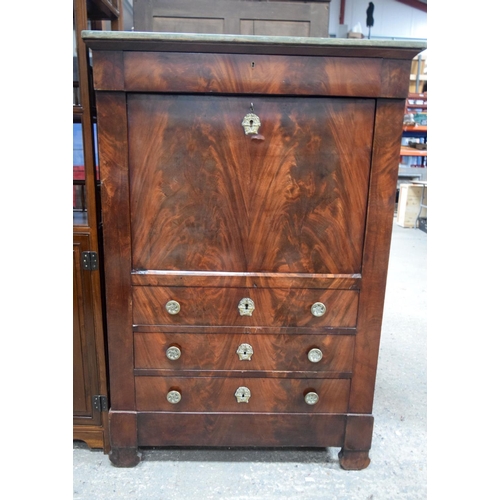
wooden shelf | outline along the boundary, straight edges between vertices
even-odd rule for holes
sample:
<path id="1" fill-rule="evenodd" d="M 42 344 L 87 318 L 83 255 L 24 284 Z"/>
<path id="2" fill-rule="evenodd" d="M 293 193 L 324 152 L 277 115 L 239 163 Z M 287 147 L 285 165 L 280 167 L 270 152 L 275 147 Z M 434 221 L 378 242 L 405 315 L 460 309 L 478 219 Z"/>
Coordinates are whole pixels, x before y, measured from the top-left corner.
<path id="1" fill-rule="evenodd" d="M 117 0 L 112 1 L 110 0 L 88 0 L 87 3 L 87 15 L 89 20 L 112 20 L 117 19 L 120 15 L 120 7 Z"/>
<path id="2" fill-rule="evenodd" d="M 406 132 L 427 132 L 427 126 L 425 125 L 413 125 L 415 126 L 410 125 L 407 125 L 403 126 L 403 131 Z"/>
<path id="3" fill-rule="evenodd" d="M 428 156 L 427 155 L 427 150 L 418 150 L 418 149 L 406 146 L 402 146 L 401 149 L 400 156 L 424 157 Z"/>

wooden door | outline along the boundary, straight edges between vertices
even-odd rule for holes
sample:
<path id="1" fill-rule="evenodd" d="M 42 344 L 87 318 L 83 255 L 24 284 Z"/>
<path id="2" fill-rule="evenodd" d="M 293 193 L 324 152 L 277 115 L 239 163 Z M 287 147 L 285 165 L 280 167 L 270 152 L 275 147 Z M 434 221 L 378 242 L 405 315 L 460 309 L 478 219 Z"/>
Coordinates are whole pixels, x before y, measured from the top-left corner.
<path id="1" fill-rule="evenodd" d="M 102 426 L 101 411 L 93 406 L 93 396 L 100 395 L 102 389 L 99 378 L 100 371 L 98 356 L 98 344 L 96 344 L 96 318 L 100 318 L 100 312 L 94 310 L 93 288 L 92 281 L 92 271 L 83 269 L 83 254 L 91 249 L 89 234 L 82 233 L 73 235 L 73 413 L 75 426 Z"/>
<path id="2" fill-rule="evenodd" d="M 375 101 L 370 99 L 334 98 L 245 97 L 190 95 L 151 95 L 131 94 L 128 100 L 130 153 L 132 260 L 134 269 L 246 272 L 319 273 L 327 274 L 360 273 L 361 266 L 371 154 Z M 245 135 L 242 122 L 252 106 L 261 123 L 258 134 Z"/>

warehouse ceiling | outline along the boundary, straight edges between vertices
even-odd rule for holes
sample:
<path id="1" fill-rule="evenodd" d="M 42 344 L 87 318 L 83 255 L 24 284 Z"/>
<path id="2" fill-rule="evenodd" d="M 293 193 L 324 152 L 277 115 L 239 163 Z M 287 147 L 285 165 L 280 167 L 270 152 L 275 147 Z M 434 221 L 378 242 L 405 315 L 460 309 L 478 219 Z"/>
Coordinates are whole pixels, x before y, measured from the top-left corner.
<path id="1" fill-rule="evenodd" d="M 404 4 L 422 11 L 427 13 L 427 0 L 395 0 L 397 1 Z"/>

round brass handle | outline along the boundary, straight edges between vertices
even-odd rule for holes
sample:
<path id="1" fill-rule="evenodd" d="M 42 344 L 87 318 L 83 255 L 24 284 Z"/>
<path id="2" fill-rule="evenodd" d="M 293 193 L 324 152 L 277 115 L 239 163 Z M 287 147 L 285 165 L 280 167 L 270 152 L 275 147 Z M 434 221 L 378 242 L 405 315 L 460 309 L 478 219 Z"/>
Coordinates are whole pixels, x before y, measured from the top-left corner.
<path id="1" fill-rule="evenodd" d="M 304 398 L 305 402 L 309 405 L 315 405 L 319 400 L 319 395 L 315 392 L 312 391 L 305 394 Z"/>
<path id="2" fill-rule="evenodd" d="M 169 403 L 174 404 L 178 404 L 181 400 L 181 394 L 179 391 L 175 390 L 170 390 L 167 394 L 166 398 Z"/>
<path id="3" fill-rule="evenodd" d="M 307 355 L 309 360 L 313 363 L 317 363 L 322 359 L 323 355 L 322 351 L 318 348 L 313 348 L 309 350 L 308 355 Z"/>
<path id="4" fill-rule="evenodd" d="M 251 392 L 248 388 L 243 386 L 244 387 L 239 387 L 234 394 L 238 403 L 248 403 L 251 396 Z"/>
<path id="5" fill-rule="evenodd" d="M 172 315 L 175 315 L 179 313 L 181 308 L 180 304 L 176 301 L 174 300 L 170 300 L 170 301 L 166 303 L 165 307 L 168 313 Z"/>
<path id="6" fill-rule="evenodd" d="M 179 347 L 175 346 L 170 346 L 166 351 L 166 357 L 170 360 L 174 361 L 179 359 L 181 355 L 181 350 Z"/>
<path id="7" fill-rule="evenodd" d="M 252 347 L 250 344 L 244 343 L 243 342 L 238 348 L 236 352 L 239 357 L 240 360 L 251 360 L 251 358 L 254 352 Z"/>
<path id="8" fill-rule="evenodd" d="M 319 302 L 315 302 L 311 307 L 311 313 L 316 317 L 320 317 L 324 315 L 326 311 L 326 307 L 323 303 Z"/>

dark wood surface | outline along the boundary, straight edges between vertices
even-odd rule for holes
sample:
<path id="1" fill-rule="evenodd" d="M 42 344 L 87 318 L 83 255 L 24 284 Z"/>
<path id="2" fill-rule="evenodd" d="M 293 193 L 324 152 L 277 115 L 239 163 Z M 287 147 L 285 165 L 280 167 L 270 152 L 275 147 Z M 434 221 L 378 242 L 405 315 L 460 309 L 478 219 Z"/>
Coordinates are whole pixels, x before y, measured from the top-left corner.
<path id="1" fill-rule="evenodd" d="M 134 30 L 139 31 L 152 31 L 202 33 L 227 33 L 260 35 L 328 36 L 329 10 L 329 0 L 269 0 L 265 2 L 255 0 L 134 0 Z"/>
<path id="2" fill-rule="evenodd" d="M 401 117 L 404 111 L 404 101 L 396 100 L 381 100 L 377 108 L 375 127 L 375 138 L 373 150 L 371 182 L 367 216 L 367 222 L 362 273 L 363 279 L 360 295 L 355 354 L 353 381 L 349 408 L 352 413 L 371 413 L 372 409 L 382 321 L 388 263 L 393 222 L 398 169 L 394 167 L 398 162 L 401 134 Z"/>
<path id="3" fill-rule="evenodd" d="M 165 287 L 133 287 L 132 291 L 134 304 L 133 313 L 133 324 L 138 325 L 147 325 L 151 324 L 244 326 L 305 327 L 312 326 L 317 328 L 324 326 L 350 327 L 355 326 L 358 306 L 358 292 L 342 290 L 274 289 L 205 288 L 201 289 L 186 287 L 169 288 Z M 241 316 L 238 309 L 239 301 L 247 297 L 254 301 L 255 307 L 252 316 Z M 326 307 L 326 313 L 320 317 L 312 316 L 311 307 L 315 302 L 322 302 Z M 177 301 L 181 308 L 178 314 L 169 314 L 165 306 L 171 300 Z"/>
<path id="4" fill-rule="evenodd" d="M 234 272 L 149 270 L 133 270 L 131 278 L 133 285 L 162 286 L 226 287 L 237 288 L 306 288 L 358 290 L 360 286 L 361 278 L 360 273 L 348 274 L 293 273 Z"/>
<path id="5" fill-rule="evenodd" d="M 106 304 L 108 334 L 108 361 L 110 377 L 110 389 L 113 405 L 120 409 L 131 410 L 135 407 L 134 397 L 133 364 L 133 341 L 131 333 L 132 316 L 131 305 L 130 272 L 131 264 L 130 227 L 129 218 L 124 216 L 129 210 L 127 135 L 127 115 L 125 95 L 120 93 L 97 93 L 96 100 L 99 132 L 99 151 L 102 191 L 103 232 Z"/>
<path id="6" fill-rule="evenodd" d="M 109 453 L 108 422 L 107 412 L 98 410 L 93 407 L 93 396 L 108 396 L 106 360 L 105 329 L 103 314 L 102 267 L 92 271 L 84 270 L 82 266 L 82 252 L 86 251 L 99 252 L 100 235 L 98 226 L 99 212 L 98 199 L 99 195 L 95 159 L 95 146 L 93 102 L 93 95 L 88 50 L 81 36 L 82 31 L 88 28 L 89 11 L 96 2 L 87 2 L 83 0 L 73 0 L 73 14 L 75 41 L 76 62 L 75 67 L 77 75 L 73 85 L 77 90 L 77 98 L 73 107 L 73 122 L 80 124 L 83 153 L 83 165 L 74 165 L 74 174 L 73 183 L 81 194 L 81 205 L 73 207 L 73 439 L 85 442 L 90 448 L 100 448 Z"/>
<path id="7" fill-rule="evenodd" d="M 148 269 L 321 273 L 355 273 L 360 271 L 366 207 L 374 109 L 373 100 L 258 97 L 254 99 L 235 97 L 134 95 L 128 99 L 130 145 L 131 223 L 134 269 Z M 256 141 L 243 133 L 242 121 L 252 105 L 261 122 L 259 132 L 266 140 Z"/>
<path id="8" fill-rule="evenodd" d="M 309 413 L 320 412 L 339 413 L 346 412 L 349 394 L 350 380 L 346 379 L 298 379 L 223 377 L 197 377 L 191 378 L 170 376 L 166 377 L 140 377 L 136 378 L 136 402 L 138 411 L 211 412 L 270 412 L 277 413 L 290 412 Z M 240 387 L 247 387 L 251 393 L 248 403 L 238 403 L 234 393 Z M 167 401 L 166 397 L 169 390 L 177 390 L 183 396 L 179 403 L 173 404 Z M 311 391 L 317 392 L 320 401 L 313 405 L 307 404 L 304 399 L 305 394 Z"/>
<path id="9" fill-rule="evenodd" d="M 367 467 L 373 429 L 372 405 L 380 336 L 402 122 L 411 59 L 419 51 L 409 43 L 299 43 L 295 40 L 236 39 L 188 36 L 179 37 L 136 34 L 102 38 L 86 35 L 95 56 L 103 188 L 103 215 L 108 307 L 113 463 L 126 466 L 138 463 L 138 446 L 341 446 L 340 465 L 347 470 Z M 262 121 L 258 136 L 246 136 L 240 122 L 252 108 Z M 235 351 L 244 340 L 256 347 L 252 361 L 239 361 Z M 314 346 L 324 349 L 324 362 L 311 367 L 306 350 Z M 240 316 L 237 305 L 246 296 L 257 306 L 252 316 Z M 234 393 L 240 385 L 251 389 L 250 403 L 237 403 Z M 165 351 L 171 344 L 182 349 L 179 361 L 166 360 Z M 315 301 L 326 304 L 326 315 L 314 318 L 309 309 Z M 317 405 L 306 405 L 303 394 L 314 390 L 321 396 Z M 169 300 L 180 302 L 180 313 L 171 316 L 164 307 Z M 165 396 L 174 389 L 183 395 L 179 404 L 169 403 Z"/>
<path id="10" fill-rule="evenodd" d="M 273 447 L 277 446 L 300 447 L 310 447 L 341 446 L 344 436 L 346 415 L 313 413 L 305 414 L 217 413 L 202 414 L 195 413 L 140 412 L 138 416 L 138 441 L 141 446 L 192 446 L 193 441 L 199 446 L 250 446 Z"/>
<path id="11" fill-rule="evenodd" d="M 269 94 L 352 96 L 375 97 L 382 95 L 389 97 L 400 97 L 407 94 L 407 83 L 404 77 L 407 64 L 400 63 L 390 65 L 382 59 L 365 58 L 319 57 L 298 56 L 293 59 L 277 55 L 250 55 L 183 53 L 149 53 L 145 55 L 137 52 L 126 52 L 124 56 L 124 87 L 128 91 L 185 92 Z M 362 73 L 369 76 L 362 79 L 353 79 L 351 75 Z M 97 85 L 102 88 L 105 84 L 97 80 Z"/>
<path id="12" fill-rule="evenodd" d="M 349 373 L 352 369 L 352 360 L 355 336 L 307 335 L 210 334 L 142 333 L 135 333 L 134 338 L 135 368 L 141 369 L 156 368 L 170 371 L 209 370 L 253 371 L 257 370 L 287 372 L 307 371 L 330 372 L 337 375 Z M 238 347 L 243 344 L 250 344 L 254 352 L 249 360 L 241 360 L 237 354 Z M 177 346 L 181 351 L 181 357 L 176 360 L 167 359 L 166 350 L 171 346 Z M 320 349 L 324 355 L 319 362 L 311 362 L 308 358 L 308 353 L 313 348 Z"/>

